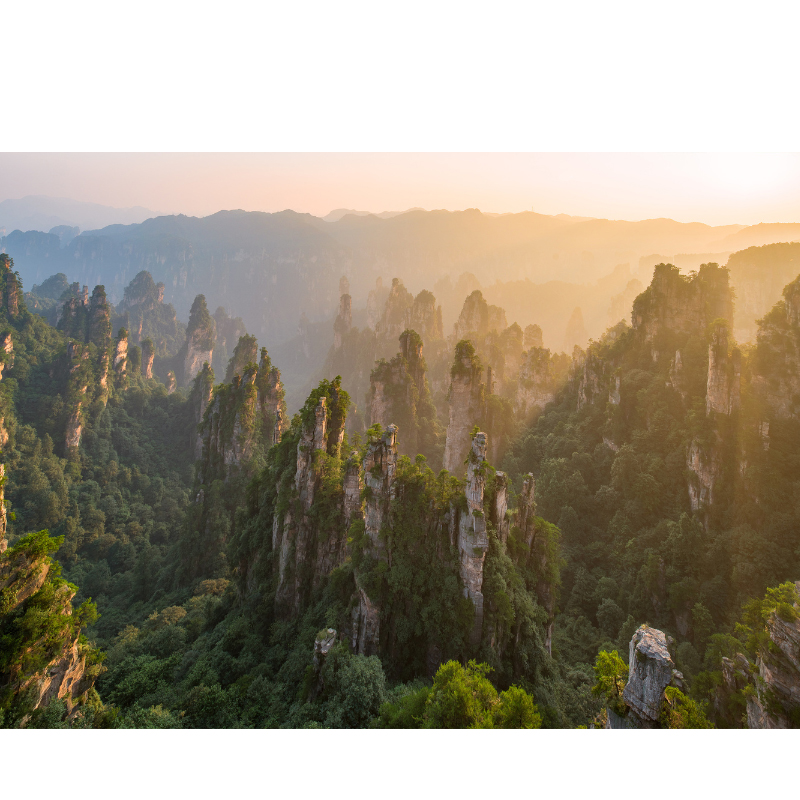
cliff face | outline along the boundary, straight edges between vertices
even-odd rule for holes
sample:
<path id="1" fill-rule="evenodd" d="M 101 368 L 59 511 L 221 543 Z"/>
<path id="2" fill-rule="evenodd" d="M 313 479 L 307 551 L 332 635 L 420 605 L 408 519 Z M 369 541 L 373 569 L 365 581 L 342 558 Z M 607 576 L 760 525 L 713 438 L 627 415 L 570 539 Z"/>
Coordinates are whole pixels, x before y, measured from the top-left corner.
<path id="1" fill-rule="evenodd" d="M 241 378 L 244 374 L 246 367 L 250 364 L 257 363 L 258 357 L 258 346 L 256 338 L 251 335 L 244 335 L 239 338 L 233 354 L 228 363 L 225 378 L 226 383 L 232 382 L 237 375 Z"/>
<path id="2" fill-rule="evenodd" d="M 666 637 L 662 631 L 643 625 L 636 632 L 632 638 L 629 647 L 629 678 L 623 694 L 623 699 L 630 709 L 629 718 L 637 723 L 632 727 L 656 727 L 659 718 L 665 690 L 673 680 L 674 664 L 668 649 Z"/>
<path id="3" fill-rule="evenodd" d="M 691 507 L 694 512 L 714 504 L 714 486 L 720 474 L 720 465 L 716 447 L 705 448 L 698 441 L 693 441 L 688 450 L 686 464 L 692 474 L 688 486 Z"/>
<path id="4" fill-rule="evenodd" d="M 279 486 L 277 492 L 286 500 L 280 503 L 273 517 L 272 538 L 272 550 L 277 556 L 275 605 L 278 616 L 295 616 L 304 608 L 310 593 L 331 570 L 343 561 L 347 532 L 342 526 L 322 532 L 312 519 L 311 510 L 318 492 L 322 487 L 325 465 L 325 456 L 338 456 L 344 434 L 344 418 L 338 396 L 339 387 L 333 384 L 328 396 L 320 395 L 312 415 L 306 413 L 297 445 L 295 478 L 290 485 Z"/>
<path id="5" fill-rule="evenodd" d="M 604 377 L 605 363 L 591 351 L 582 357 L 577 366 L 579 370 L 578 394 L 577 405 L 578 410 L 587 405 L 592 405 L 599 398 L 604 395 L 605 382 Z"/>
<path id="6" fill-rule="evenodd" d="M 122 318 L 122 323 L 129 331 L 133 344 L 142 344 L 146 338 L 158 343 L 159 355 L 175 354 L 181 344 L 181 325 L 178 321 L 174 306 L 164 303 L 165 285 L 161 282 L 155 283 L 149 271 L 140 271 L 125 288 L 123 298 L 116 309 L 117 315 Z"/>
<path id="7" fill-rule="evenodd" d="M 0 464 L 0 556 L 7 550 L 7 521 L 5 501 L 5 484 L 6 480 L 4 464 Z"/>
<path id="8" fill-rule="evenodd" d="M 481 337 L 493 331 L 499 332 L 505 330 L 507 326 L 505 311 L 501 308 L 487 303 L 480 290 L 474 290 L 466 299 L 454 328 L 455 339 L 460 341 L 469 335 Z"/>
<path id="9" fill-rule="evenodd" d="M 766 403 L 772 416 L 782 420 L 800 418 L 800 404 L 797 399 L 800 395 L 800 276 L 784 288 L 783 297 L 763 319 L 758 331 L 756 352 L 753 364 L 753 386 Z"/>
<path id="10" fill-rule="evenodd" d="M 14 352 L 12 335 L 10 331 L 0 335 L 0 379 L 1 381 L 4 369 L 12 367 L 14 362 Z"/>
<path id="11" fill-rule="evenodd" d="M 747 696 L 747 727 L 760 729 L 793 728 L 800 726 L 800 599 L 794 603 L 794 618 L 780 611 L 771 613 L 766 622 L 767 644 L 757 652 L 755 664 L 747 671 L 757 675 L 752 684 L 754 691 Z M 800 581 L 794 586 L 800 598 Z"/>
<path id="12" fill-rule="evenodd" d="M 758 331 L 757 321 L 766 315 L 780 299 L 783 288 L 800 274 L 800 242 L 789 242 L 748 248 L 732 254 L 727 263 L 736 298 L 734 333 L 739 342 L 755 342 Z"/>
<path id="13" fill-rule="evenodd" d="M 401 453 L 413 456 L 419 453 L 424 455 L 438 468 L 442 453 L 441 445 L 444 433 L 438 421 L 435 408 L 432 402 L 426 375 L 427 366 L 422 355 L 423 339 L 413 330 L 406 329 L 400 337 L 400 352 L 391 361 L 379 360 L 370 375 L 370 391 L 367 399 L 368 425 L 380 424 L 383 428 L 391 422 L 398 424 L 400 432 L 398 447 Z"/>
<path id="14" fill-rule="evenodd" d="M 256 382 L 258 393 L 258 403 L 263 427 L 269 434 L 271 430 L 271 444 L 277 444 L 288 427 L 289 421 L 286 406 L 284 399 L 285 394 L 281 380 L 281 372 L 271 364 L 266 348 L 262 348 Z"/>
<path id="15" fill-rule="evenodd" d="M 517 384 L 517 393 L 514 404 L 514 413 L 522 419 L 530 418 L 537 409 L 541 410 L 555 398 L 556 387 L 550 360 L 550 351 L 540 347 L 533 347 L 524 354 Z"/>
<path id="16" fill-rule="evenodd" d="M 0 633 L 4 640 L 3 666 L 0 670 L 0 709 L 5 710 L 7 726 L 24 727 L 33 712 L 44 707 L 56 698 L 64 700 L 70 719 L 78 713 L 101 670 L 96 653 L 91 646 L 80 641 L 80 627 L 86 621 L 92 622 L 97 614 L 91 604 L 85 604 L 74 613 L 71 602 L 76 590 L 59 577 L 60 568 L 46 553 L 57 548 L 61 541 L 50 539 L 45 531 L 23 537 L 13 548 L 0 552 L 0 593 L 3 601 L 0 607 Z"/>
<path id="17" fill-rule="evenodd" d="M 234 374 L 232 382 L 213 387 L 214 374 L 207 362 L 195 379 L 191 397 L 198 425 L 195 453 L 202 461 L 200 476 L 202 482 L 227 475 L 230 469 L 239 467 L 252 458 L 257 451 L 265 451 L 279 441 L 286 424 L 286 412 L 279 371 L 272 367 L 266 349 L 262 349 L 261 360 L 258 366 L 250 360 L 242 375 Z"/>
<path id="18" fill-rule="evenodd" d="M 608 717 L 607 727 L 613 729 L 652 729 L 664 727 L 663 712 L 667 700 L 665 691 L 669 687 L 683 688 L 682 675 L 676 669 L 668 648 L 668 641 L 664 632 L 643 624 L 634 634 L 629 645 L 629 676 L 621 697 L 626 714 L 621 716 L 612 709 L 607 709 Z"/>
<path id="19" fill-rule="evenodd" d="M 482 368 L 473 347 L 469 341 L 460 341 L 456 348 L 454 362 L 451 372 L 451 381 L 449 397 L 449 422 L 447 430 L 443 464 L 443 468 L 457 475 L 462 474 L 463 464 L 467 452 L 470 446 L 470 432 L 475 424 L 479 424 L 485 411 L 485 387 L 482 381 Z"/>
<path id="20" fill-rule="evenodd" d="M 694 277 L 681 275 L 677 267 L 670 264 L 660 264 L 655 267 L 653 279 L 648 289 L 637 297 L 633 304 L 632 321 L 634 329 L 643 331 L 647 341 L 652 341 L 662 329 L 686 335 L 703 330 L 716 318 L 726 319 L 732 325 L 733 311 L 733 301 L 729 285 L 727 270 L 715 264 L 703 264 Z"/>
<path id="21" fill-rule="evenodd" d="M 128 348 L 128 336 L 127 331 L 121 329 L 115 346 L 113 360 L 113 367 L 115 379 L 115 385 L 120 386 L 124 385 L 127 370 Z"/>
<path id="22" fill-rule="evenodd" d="M 6 311 L 10 318 L 16 318 L 24 306 L 22 287 L 17 273 L 13 272 L 14 262 L 6 253 L 1 253 L 0 258 L 0 307 Z"/>
<path id="23" fill-rule="evenodd" d="M 423 290 L 416 296 L 410 309 L 406 312 L 405 323 L 405 328 L 417 331 L 424 341 L 431 343 L 443 339 L 442 309 L 441 305 L 437 305 L 435 297 L 430 291 Z"/>
<path id="24" fill-rule="evenodd" d="M 154 345 L 151 339 L 147 338 L 142 343 L 142 357 L 141 368 L 142 374 L 145 379 L 153 379 L 153 365 L 155 353 Z"/>
<path id="25" fill-rule="evenodd" d="M 727 326 L 719 324 L 714 326 L 712 334 L 712 339 L 708 349 L 708 372 L 706 402 L 707 414 L 713 412 L 729 415 L 739 408 L 740 402 L 741 367 L 741 354 L 737 347 L 729 353 Z"/>
<path id="26" fill-rule="evenodd" d="M 398 456 L 397 447 L 397 427 L 390 424 L 381 438 L 369 443 L 362 465 L 363 483 L 367 491 L 362 511 L 368 543 L 367 554 L 378 561 L 387 561 L 387 551 L 385 543 L 380 537 L 381 530 L 388 520 L 390 504 L 394 496 L 394 484 Z M 354 612 L 351 638 L 360 654 L 371 655 L 379 652 L 380 640 L 380 609 L 378 603 L 371 599 L 357 580 L 358 606 Z"/>
<path id="27" fill-rule="evenodd" d="M 413 305 L 414 300 L 413 296 L 405 287 L 399 278 L 394 278 L 381 316 L 376 323 L 375 328 L 376 336 L 380 339 L 396 340 L 406 326 L 407 314 Z"/>
<path id="28" fill-rule="evenodd" d="M 345 293 L 340 296 L 339 310 L 334 325 L 334 347 L 337 351 L 341 348 L 343 339 L 352 327 L 352 299 L 349 294 Z"/>
<path id="29" fill-rule="evenodd" d="M 480 643 L 483 631 L 484 597 L 482 592 L 484 563 L 489 545 L 484 507 L 486 438 L 486 433 L 477 433 L 473 440 L 468 459 L 466 487 L 467 512 L 460 515 L 458 526 L 458 549 L 460 560 L 460 573 L 465 595 L 472 603 L 475 611 L 474 623 L 470 638 L 471 645 L 475 647 Z"/>
<path id="30" fill-rule="evenodd" d="M 180 354 L 183 367 L 183 385 L 189 385 L 199 372 L 205 362 L 212 363 L 214 346 L 216 337 L 216 325 L 207 308 L 204 295 L 198 295 L 193 303 L 187 328 L 186 341 Z"/>
<path id="31" fill-rule="evenodd" d="M 201 371 L 195 379 L 190 399 L 192 406 L 194 421 L 197 428 L 193 433 L 192 438 L 195 459 L 201 458 L 203 453 L 203 444 L 204 440 L 201 430 L 201 426 L 207 409 L 213 396 L 214 380 L 214 372 L 206 361 Z"/>

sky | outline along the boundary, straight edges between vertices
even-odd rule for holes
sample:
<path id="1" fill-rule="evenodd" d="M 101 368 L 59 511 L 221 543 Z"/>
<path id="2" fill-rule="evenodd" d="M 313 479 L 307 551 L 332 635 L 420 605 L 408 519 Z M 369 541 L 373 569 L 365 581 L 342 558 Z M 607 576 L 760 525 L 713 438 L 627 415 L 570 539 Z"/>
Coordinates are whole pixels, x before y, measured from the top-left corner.
<path id="1" fill-rule="evenodd" d="M 634 220 L 661 217 L 712 224 L 747 224 L 800 221 L 800 154 L 672 153 L 227 153 L 71 153 L 0 153 L 0 200 L 36 195 L 63 197 L 122 208 L 140 205 L 158 212 L 204 216 L 226 208 L 274 212 L 286 209 L 322 216 L 339 207 L 374 212 L 403 210 L 413 207 L 456 210 L 471 208 L 498 213 L 532 210 L 542 213 Z"/>

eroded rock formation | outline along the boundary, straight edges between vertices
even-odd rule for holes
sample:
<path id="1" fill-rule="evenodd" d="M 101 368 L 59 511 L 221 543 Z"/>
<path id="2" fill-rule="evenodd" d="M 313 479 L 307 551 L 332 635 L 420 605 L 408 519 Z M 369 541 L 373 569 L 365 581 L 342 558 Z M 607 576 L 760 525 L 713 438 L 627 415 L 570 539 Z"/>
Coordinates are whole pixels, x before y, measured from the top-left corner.
<path id="1" fill-rule="evenodd" d="M 126 376 L 128 353 L 128 332 L 121 328 L 115 347 L 113 361 L 113 368 L 115 377 L 116 385 L 122 385 Z"/>
<path id="2" fill-rule="evenodd" d="M 0 610 L 0 622 L 5 615 L 29 609 L 31 599 L 37 599 L 37 605 L 33 610 L 40 626 L 46 621 L 47 636 L 41 636 L 42 627 L 35 627 L 35 636 L 22 630 L 20 642 L 16 637 L 8 637 L 5 647 L 3 665 L 0 669 L 0 686 L 4 690 L 6 709 L 5 726 L 25 727 L 33 711 L 44 707 L 57 698 L 64 701 L 69 718 L 75 717 L 101 669 L 99 665 L 89 666 L 93 650 L 80 635 L 80 614 L 74 617 L 71 602 L 75 594 L 74 589 L 52 570 L 53 562 L 45 553 L 54 547 L 46 531 L 24 537 L 12 549 L 5 548 L 5 508 L 0 484 L 0 516 L 2 520 L 0 535 L 0 590 L 3 600 Z"/>
<path id="3" fill-rule="evenodd" d="M 475 290 L 466 298 L 458 319 L 454 327 L 454 335 L 456 340 L 461 340 L 470 335 L 481 337 L 493 331 L 500 332 L 508 328 L 504 309 L 487 303 L 480 290 Z"/>
<path id="4" fill-rule="evenodd" d="M 468 459 L 465 493 L 467 502 L 467 512 L 460 515 L 458 526 L 458 549 L 460 561 L 460 574 L 463 585 L 464 595 L 472 602 L 475 612 L 474 624 L 470 637 L 470 644 L 475 648 L 480 642 L 483 630 L 484 604 L 484 597 L 482 592 L 484 563 L 489 544 L 487 530 L 487 523 L 483 506 L 486 477 L 486 433 L 478 432 L 473 439 Z"/>
<path id="5" fill-rule="evenodd" d="M 216 325 L 207 308 L 206 301 L 204 295 L 198 295 L 195 299 L 191 308 L 189 322 L 187 327 L 186 342 L 182 351 L 183 373 L 183 385 L 189 385 L 199 372 L 205 362 L 212 363 L 216 334 Z"/>
<path id="6" fill-rule="evenodd" d="M 368 424 L 379 424 L 384 427 L 391 422 L 397 423 L 401 432 L 398 444 L 400 452 L 412 456 L 422 452 L 437 468 L 441 455 L 441 441 L 443 434 L 431 397 L 426 375 L 426 364 L 422 354 L 424 340 L 413 330 L 406 329 L 400 336 L 400 352 L 391 361 L 379 360 L 370 375 L 370 391 L 367 398 Z"/>
<path id="7" fill-rule="evenodd" d="M 747 727 L 761 729 L 796 728 L 800 719 L 800 600 L 794 603 L 795 619 L 789 618 L 778 611 L 770 614 L 766 622 L 766 630 L 769 638 L 767 646 L 758 651 L 755 663 L 748 672 L 756 677 L 750 678 L 754 691 L 747 695 Z M 800 580 L 794 585 L 800 599 Z"/>
<path id="8" fill-rule="evenodd" d="M 470 446 L 470 433 L 475 424 L 480 424 L 485 411 L 485 387 L 482 381 L 482 367 L 470 341 L 460 341 L 456 347 L 454 362 L 451 372 L 451 382 L 449 396 L 449 421 L 446 437 L 443 467 L 456 475 L 463 474 L 463 464 Z"/>
<path id="9" fill-rule="evenodd" d="M 149 379 L 153 378 L 153 365 L 155 353 L 154 345 L 151 339 L 147 338 L 141 344 L 142 354 L 141 371 L 144 378 Z"/>
<path id="10" fill-rule="evenodd" d="M 352 327 L 352 299 L 349 293 L 343 293 L 340 297 L 339 309 L 334 325 L 334 347 L 337 351 L 341 348 L 343 339 Z"/>
<path id="11" fill-rule="evenodd" d="M 741 361 L 741 354 L 738 348 L 734 348 L 729 352 L 727 325 L 718 324 L 713 327 L 712 339 L 708 349 L 708 370 L 706 404 L 707 414 L 713 412 L 729 415 L 740 407 Z M 676 360 L 680 356 L 676 353 Z"/>
<path id="12" fill-rule="evenodd" d="M 634 328 L 643 332 L 647 341 L 653 341 L 659 332 L 663 330 L 686 334 L 705 330 L 708 325 L 718 317 L 732 323 L 733 313 L 733 302 L 727 270 L 712 263 L 702 265 L 694 276 L 683 276 L 677 267 L 663 263 L 656 266 L 651 284 L 633 303 L 632 324 Z"/>

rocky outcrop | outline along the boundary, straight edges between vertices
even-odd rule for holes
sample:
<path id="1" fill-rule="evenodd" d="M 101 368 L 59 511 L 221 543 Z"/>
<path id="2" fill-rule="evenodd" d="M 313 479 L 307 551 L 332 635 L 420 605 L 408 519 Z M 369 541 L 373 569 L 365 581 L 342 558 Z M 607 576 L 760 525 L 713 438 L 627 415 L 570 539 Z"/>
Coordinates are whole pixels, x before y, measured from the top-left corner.
<path id="1" fill-rule="evenodd" d="M 295 616 L 304 606 L 309 593 L 345 558 L 347 534 L 344 524 L 326 530 L 324 540 L 310 514 L 321 482 L 325 456 L 339 456 L 344 434 L 345 410 L 338 381 L 326 385 L 326 394 L 319 395 L 314 406 L 309 405 L 315 397 L 310 398 L 302 412 L 303 420 L 297 445 L 294 476 L 286 496 L 293 499 L 285 510 L 277 510 L 273 518 L 272 539 L 273 551 L 277 557 L 275 607 L 279 616 Z"/>
<path id="2" fill-rule="evenodd" d="M 363 463 L 364 483 L 368 491 L 364 509 L 364 515 L 366 534 L 376 557 L 381 558 L 385 553 L 385 545 L 379 537 L 392 496 L 392 488 L 395 476 L 398 455 L 397 448 L 397 426 L 390 424 L 380 438 L 369 443 Z"/>
<path id="3" fill-rule="evenodd" d="M 364 590 L 357 583 L 358 601 L 352 612 L 351 632 L 351 648 L 354 653 L 366 656 L 375 655 L 379 652 L 380 634 L 380 611 L 377 605 L 372 602 Z"/>
<path id="4" fill-rule="evenodd" d="M 471 342 L 462 339 L 456 346 L 454 362 L 451 371 L 451 382 L 449 394 L 449 421 L 446 437 L 443 467 L 454 474 L 462 474 L 464 460 L 470 447 L 470 433 L 475 424 L 480 424 L 485 412 L 485 387 L 482 381 L 482 367 Z"/>
<path id="5" fill-rule="evenodd" d="M 542 330 L 540 326 L 536 324 L 531 324 L 525 327 L 523 345 L 526 351 L 532 348 L 543 348 L 543 339 Z"/>
<path id="6" fill-rule="evenodd" d="M 442 310 L 441 305 L 437 305 L 435 297 L 430 291 L 422 290 L 414 299 L 412 306 L 407 310 L 404 321 L 404 327 L 418 332 L 425 342 L 431 343 L 443 338 Z"/>
<path id="7" fill-rule="evenodd" d="M 6 551 L 7 547 L 7 520 L 5 500 L 4 495 L 6 478 L 5 475 L 5 468 L 4 464 L 0 463 L 0 555 Z"/>
<path id="8" fill-rule="evenodd" d="M 0 308 L 4 309 L 12 319 L 18 316 L 21 309 L 23 293 L 21 283 L 13 268 L 14 264 L 13 259 L 5 253 L 0 253 Z"/>
<path id="9" fill-rule="evenodd" d="M 750 673 L 756 676 L 752 681 L 753 691 L 747 695 L 747 727 L 761 729 L 796 728 L 800 723 L 800 580 L 794 584 L 797 592 L 793 616 L 779 610 L 770 614 L 766 621 L 766 631 L 769 637 L 767 646 L 760 649 L 756 656 L 755 664 L 750 668 Z"/>
<path id="10" fill-rule="evenodd" d="M 375 326 L 376 338 L 383 339 L 396 340 L 405 328 L 407 315 L 413 304 L 414 300 L 413 296 L 405 287 L 399 278 L 394 278 L 381 316 Z"/>
<path id="11" fill-rule="evenodd" d="M 83 427 L 82 414 L 82 404 L 80 401 L 68 418 L 65 435 L 65 447 L 67 451 L 79 447 L 81 439 Z"/>
<path id="12" fill-rule="evenodd" d="M 166 387 L 168 395 L 172 394 L 176 391 L 177 387 L 177 380 L 174 371 L 169 371 L 167 375 Z"/>
<path id="13" fill-rule="evenodd" d="M 475 648 L 480 642 L 483 630 L 484 598 L 482 591 L 484 562 L 488 548 L 487 522 L 483 506 L 486 477 L 486 433 L 479 432 L 474 437 L 468 459 L 465 493 L 467 502 L 467 511 L 459 516 L 457 541 L 460 563 L 460 575 L 463 586 L 464 596 L 472 602 L 475 613 L 473 628 L 470 637 L 470 643 Z"/>
<path id="14" fill-rule="evenodd" d="M 523 353 L 522 360 L 518 374 L 517 388 L 514 405 L 515 413 L 527 418 L 535 408 L 542 408 L 553 399 L 553 390 L 550 366 L 550 351 L 543 348 L 533 347 L 528 351 Z"/>
<path id="15" fill-rule="evenodd" d="M 266 348 L 262 348 L 256 381 L 257 389 L 257 398 L 263 429 L 271 438 L 271 444 L 277 444 L 280 440 L 282 435 L 288 427 L 289 422 L 285 401 L 284 403 L 285 392 L 282 385 L 280 371 L 272 365 Z"/>
<path id="16" fill-rule="evenodd" d="M 665 690 L 673 680 L 674 663 L 669 652 L 666 636 L 662 631 L 643 625 L 634 633 L 629 646 L 629 677 L 623 693 L 623 700 L 630 709 L 629 719 L 638 723 L 632 727 L 656 727 L 659 720 Z"/>
<path id="17" fill-rule="evenodd" d="M 192 432 L 192 442 L 195 459 L 199 459 L 203 452 L 203 438 L 201 427 L 205 414 L 213 395 L 214 373 L 207 361 L 201 371 L 195 379 L 190 399 L 196 429 Z"/>
<path id="18" fill-rule="evenodd" d="M 149 271 L 140 271 L 125 289 L 123 299 L 117 308 L 117 314 L 127 316 L 131 338 L 136 343 L 141 343 L 143 339 L 165 324 L 170 334 L 175 333 L 177 328 L 173 306 L 163 306 L 165 287 L 164 283 L 155 283 Z"/>
<path id="19" fill-rule="evenodd" d="M 1 380 L 4 369 L 12 367 L 14 362 L 14 353 L 12 335 L 10 331 L 0 335 L 0 378 Z"/>
<path id="20" fill-rule="evenodd" d="M 392 422 L 397 423 L 401 432 L 398 441 L 398 449 L 402 453 L 413 457 L 420 453 L 431 459 L 437 468 L 441 453 L 442 428 L 438 421 L 435 408 L 432 402 L 426 375 L 427 367 L 422 355 L 423 339 L 413 330 L 407 329 L 400 335 L 400 352 L 391 361 L 379 360 L 370 374 L 370 391 L 367 397 L 367 417 L 369 425 L 379 424 L 383 427 Z"/>
<path id="21" fill-rule="evenodd" d="M 245 334 L 239 338 L 233 354 L 228 363 L 224 382 L 229 383 L 233 381 L 235 376 L 242 377 L 248 365 L 256 363 L 258 358 L 258 343 L 254 336 Z"/>
<path id="22" fill-rule="evenodd" d="M 368 552 L 373 559 L 386 561 L 390 559 L 385 542 L 379 535 L 388 518 L 390 504 L 394 496 L 394 483 L 398 456 L 397 445 L 397 426 L 390 424 L 380 437 L 369 442 L 361 468 L 363 476 L 364 496 L 363 510 L 349 512 L 351 516 L 363 515 Z M 355 652 L 366 656 L 378 653 L 380 637 L 380 609 L 359 583 L 356 575 L 357 603 L 353 611 L 351 643 Z"/>
<path id="23" fill-rule="evenodd" d="M 602 389 L 603 383 L 604 362 L 590 350 L 581 360 L 580 369 L 580 377 L 578 382 L 577 403 L 577 409 L 580 410 L 585 406 L 594 404 L 604 393 Z"/>
<path id="24" fill-rule="evenodd" d="M 689 481 L 688 486 L 691 508 L 695 511 L 713 505 L 714 497 L 714 486 L 720 474 L 721 467 L 715 447 L 707 448 L 695 440 L 689 445 L 686 464 L 692 474 Z"/>
<path id="25" fill-rule="evenodd" d="M 142 353 L 141 369 L 142 375 L 145 379 L 153 379 L 153 365 L 155 353 L 154 345 L 151 339 L 147 338 L 142 343 L 141 347 Z"/>
<path id="26" fill-rule="evenodd" d="M 783 299 L 760 321 L 755 356 L 752 362 L 752 384 L 757 393 L 764 400 L 772 417 L 783 420 L 800 418 L 800 340 L 800 276 L 783 289 Z"/>
<path id="27" fill-rule="evenodd" d="M 749 248 L 731 254 L 726 265 L 730 272 L 730 278 L 736 297 L 734 332 L 738 342 L 755 342 L 758 331 L 757 321 L 764 317 L 781 297 L 781 292 L 786 285 L 795 279 L 800 271 L 800 242 L 784 242 Z"/>
<path id="28" fill-rule="evenodd" d="M 382 278 L 378 277 L 375 284 L 375 288 L 371 290 L 368 295 L 367 308 L 367 324 L 370 329 L 375 331 L 379 322 L 384 305 L 389 292 L 383 285 Z"/>
<path id="29" fill-rule="evenodd" d="M 670 362 L 669 379 L 669 385 L 681 395 L 682 399 L 686 400 L 688 393 L 686 376 L 682 358 L 681 351 L 677 350 L 674 357 Z"/>
<path id="30" fill-rule="evenodd" d="M 550 350 L 534 346 L 523 355 L 523 360 L 518 375 L 518 382 L 514 408 L 515 414 L 524 419 L 529 419 L 536 410 L 543 410 L 546 405 L 554 399 L 556 388 L 551 366 Z"/>
<path id="31" fill-rule="evenodd" d="M 563 348 L 564 352 L 571 353 L 576 346 L 582 349 L 586 347 L 589 341 L 589 335 L 586 329 L 582 312 L 581 307 L 575 307 L 566 326 L 563 342 Z"/>
<path id="32" fill-rule="evenodd" d="M 33 597 L 38 599 L 35 611 L 38 622 L 33 636 L 22 631 L 22 641 L 10 636 L 4 654 L 4 663 L 0 671 L 0 685 L 4 690 L 7 711 L 5 722 L 7 726 L 24 727 L 32 712 L 46 706 L 56 698 L 64 701 L 69 718 L 75 717 L 101 669 L 98 665 L 89 665 L 94 650 L 80 637 L 80 613 L 74 617 L 71 602 L 75 594 L 74 588 L 52 572 L 53 561 L 45 554 L 54 547 L 46 531 L 24 537 L 11 549 L 0 548 L 0 591 L 3 601 L 0 611 L 0 623 L 4 615 L 27 610 Z M 32 663 L 37 665 L 32 672 L 28 671 Z M 47 635 L 41 636 L 41 629 L 46 629 Z"/>
<path id="33" fill-rule="evenodd" d="M 708 349 L 708 369 L 706 403 L 707 414 L 716 413 L 730 415 L 739 408 L 740 402 L 741 367 L 741 353 L 737 347 L 729 353 L 727 325 L 717 323 L 712 330 L 712 339 Z M 676 353 L 676 359 L 680 356 Z"/>
<path id="34" fill-rule="evenodd" d="M 185 343 L 180 355 L 183 367 L 183 385 L 189 385 L 199 372 L 205 362 L 212 363 L 216 334 L 216 325 L 207 308 L 204 295 L 198 295 L 195 299 L 191 308 Z"/>
<path id="35" fill-rule="evenodd" d="M 339 350 L 342 345 L 343 339 L 352 327 L 352 299 L 349 293 L 343 293 L 340 297 L 339 310 L 334 325 L 334 349 Z"/>
<path id="36" fill-rule="evenodd" d="M 696 274 L 688 276 L 681 275 L 679 269 L 672 264 L 663 264 L 656 265 L 651 285 L 633 301 L 632 324 L 634 329 L 641 332 L 647 341 L 653 341 L 661 329 L 687 335 L 699 331 L 704 331 L 711 322 L 718 318 L 727 320 L 732 325 L 733 311 L 733 299 L 729 284 L 728 271 L 712 263 L 702 265 Z"/>
<path id="37" fill-rule="evenodd" d="M 535 588 L 537 603 L 547 612 L 547 620 L 545 628 L 545 646 L 549 654 L 552 652 L 552 642 L 556 605 L 556 587 L 553 576 L 557 552 L 554 548 L 555 543 L 547 536 L 546 531 L 536 524 L 535 480 L 532 473 L 528 473 L 524 478 L 521 491 L 517 498 L 517 507 L 512 522 L 528 551 L 528 565 L 533 567 L 536 578 Z"/>
<path id="38" fill-rule="evenodd" d="M 116 385 L 121 386 L 126 376 L 128 352 L 128 332 L 124 329 L 120 329 L 115 348 L 113 360 L 113 368 Z"/>
<path id="39" fill-rule="evenodd" d="M 454 336 L 457 341 L 461 340 L 470 335 L 478 337 L 482 337 L 493 331 L 500 332 L 508 328 L 504 309 L 487 303 L 480 290 L 475 290 L 466 298 L 458 319 L 454 327 Z"/>

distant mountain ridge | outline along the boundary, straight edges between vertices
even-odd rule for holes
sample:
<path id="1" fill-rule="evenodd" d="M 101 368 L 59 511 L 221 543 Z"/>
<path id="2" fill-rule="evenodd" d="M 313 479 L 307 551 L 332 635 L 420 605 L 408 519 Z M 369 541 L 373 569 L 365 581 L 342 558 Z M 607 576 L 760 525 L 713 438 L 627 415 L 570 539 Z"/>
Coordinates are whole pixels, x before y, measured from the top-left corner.
<path id="1" fill-rule="evenodd" d="M 154 281 L 166 284 L 164 302 L 173 304 L 180 319 L 186 319 L 195 295 L 206 294 L 211 307 L 224 306 L 271 350 L 313 326 L 335 317 L 341 276 L 348 277 L 354 310 L 362 309 L 379 277 L 388 286 L 393 277 L 400 277 L 411 292 L 432 289 L 438 280 L 450 277 L 454 286 L 463 273 L 480 274 L 480 284 L 487 289 L 496 282 L 529 281 L 536 284 L 552 281 L 592 284 L 626 263 L 635 269 L 642 257 L 655 253 L 720 253 L 718 243 L 731 236 L 775 236 L 775 226 L 713 226 L 660 219 L 633 222 L 545 215 L 529 212 L 493 216 L 474 209 L 455 211 L 419 209 L 391 216 L 345 214 L 336 222 L 290 210 L 274 213 L 228 210 L 201 218 L 182 215 L 154 216 L 137 223 L 118 223 L 82 233 L 64 245 L 56 234 L 14 231 L 0 239 L 0 249 L 12 255 L 27 289 L 57 273 L 86 286 L 104 285 L 111 303 L 119 303 L 125 287 L 142 269 L 151 272 Z M 453 299 L 459 308 L 464 296 Z M 328 345 L 317 348 L 325 355 Z"/>
<path id="2" fill-rule="evenodd" d="M 65 198 L 58 198 L 36 195 L 31 195 L 18 199 L 7 199 L 0 202 L 0 228 L 4 228 L 7 234 L 15 230 L 28 231 L 48 231 L 57 226 L 79 227 L 83 230 L 101 228 L 114 224 L 130 224 L 143 222 L 147 218 L 155 216 L 157 212 L 143 207 L 119 208 Z"/>

